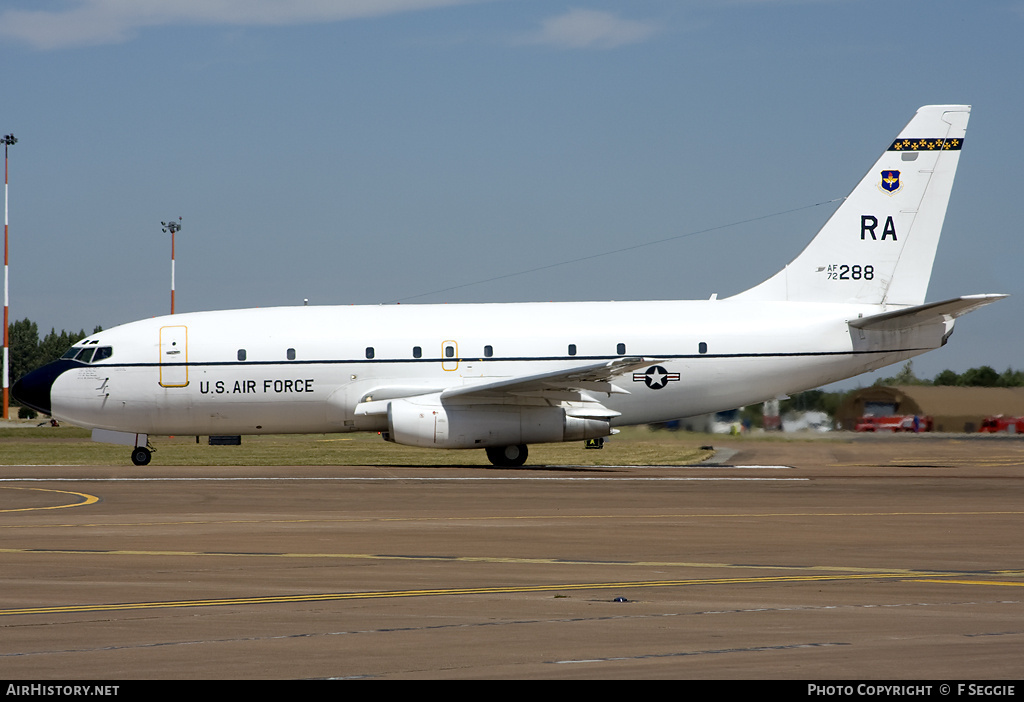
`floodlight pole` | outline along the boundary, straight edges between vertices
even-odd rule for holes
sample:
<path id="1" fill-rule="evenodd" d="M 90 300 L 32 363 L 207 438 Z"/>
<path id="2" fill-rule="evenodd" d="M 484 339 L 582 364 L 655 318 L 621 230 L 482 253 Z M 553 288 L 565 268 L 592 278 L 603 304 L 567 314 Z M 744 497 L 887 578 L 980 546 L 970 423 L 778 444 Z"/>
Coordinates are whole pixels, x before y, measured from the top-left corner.
<path id="1" fill-rule="evenodd" d="M 181 217 L 179 217 L 179 221 L 161 222 L 164 228 L 161 230 L 165 233 L 170 232 L 172 245 L 171 246 L 171 314 L 175 314 L 175 233 L 181 229 Z"/>
<path id="2" fill-rule="evenodd" d="M 5 147 L 5 170 L 4 197 L 5 201 L 4 216 L 4 290 L 3 331 L 2 386 L 2 419 L 9 420 L 9 279 L 8 234 L 9 230 L 8 211 L 8 150 L 11 145 L 15 144 L 17 140 L 12 133 L 2 137 L 2 141 Z"/>

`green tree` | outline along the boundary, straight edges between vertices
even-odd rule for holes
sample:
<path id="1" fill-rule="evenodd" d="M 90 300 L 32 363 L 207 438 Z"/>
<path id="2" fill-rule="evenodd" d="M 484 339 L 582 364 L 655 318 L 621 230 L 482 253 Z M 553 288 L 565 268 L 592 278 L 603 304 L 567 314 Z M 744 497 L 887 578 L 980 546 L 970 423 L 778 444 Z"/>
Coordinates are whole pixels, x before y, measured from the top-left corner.
<path id="1" fill-rule="evenodd" d="M 76 333 L 69 333 L 63 330 L 58 334 L 54 328 L 40 341 L 37 324 L 26 318 L 9 324 L 9 385 L 13 386 L 14 382 L 33 370 L 61 357 L 71 346 L 87 336 L 83 330 Z M 95 326 L 93 333 L 101 332 L 103 327 Z"/>
<path id="2" fill-rule="evenodd" d="M 915 385 L 930 385 L 931 381 L 920 379 L 916 377 L 913 370 L 912 361 L 908 361 L 895 376 L 877 379 L 873 385 L 877 387 L 884 386 Z"/>
<path id="3" fill-rule="evenodd" d="M 26 319 L 11 323 L 8 328 L 9 338 L 9 385 L 13 385 L 16 380 L 40 365 L 38 361 L 38 348 L 39 342 L 37 324 Z"/>
<path id="4" fill-rule="evenodd" d="M 989 366 L 983 366 L 970 369 L 960 376 L 960 384 L 965 386 L 982 387 L 996 387 L 999 380 L 999 374 Z"/>
<path id="5" fill-rule="evenodd" d="M 43 365 L 61 357 L 67 350 L 71 346 L 87 336 L 83 330 L 69 333 L 63 330 L 59 334 L 51 327 L 51 332 L 42 339 L 39 345 L 39 357 L 40 365 Z"/>
<path id="6" fill-rule="evenodd" d="M 1019 387 L 1024 386 L 1024 371 L 1015 371 L 1010 367 L 999 376 L 997 383 L 998 387 Z"/>
<path id="7" fill-rule="evenodd" d="M 968 369 L 962 374 L 958 374 L 951 370 L 945 370 L 938 374 L 933 381 L 933 385 L 950 386 L 1012 387 L 1019 387 L 1024 386 L 1024 371 L 1016 371 L 1008 367 L 1003 373 L 997 374 L 989 365 Z"/>

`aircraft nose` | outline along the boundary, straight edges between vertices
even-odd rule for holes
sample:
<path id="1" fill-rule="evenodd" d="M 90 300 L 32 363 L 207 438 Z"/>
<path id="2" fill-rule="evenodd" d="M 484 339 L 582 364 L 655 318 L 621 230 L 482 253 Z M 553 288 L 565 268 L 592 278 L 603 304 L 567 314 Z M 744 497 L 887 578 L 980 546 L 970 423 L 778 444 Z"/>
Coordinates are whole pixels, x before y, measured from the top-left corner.
<path id="1" fill-rule="evenodd" d="M 11 393 L 16 402 L 45 414 L 51 414 L 51 389 L 57 377 L 70 368 L 77 365 L 72 361 L 62 359 L 48 364 L 27 374 L 14 383 Z"/>

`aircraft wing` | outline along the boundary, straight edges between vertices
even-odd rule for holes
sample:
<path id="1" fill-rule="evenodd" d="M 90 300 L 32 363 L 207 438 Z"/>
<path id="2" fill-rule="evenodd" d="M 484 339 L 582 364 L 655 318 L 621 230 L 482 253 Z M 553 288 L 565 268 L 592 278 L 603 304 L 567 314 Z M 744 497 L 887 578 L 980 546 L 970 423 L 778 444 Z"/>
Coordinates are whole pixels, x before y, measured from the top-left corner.
<path id="1" fill-rule="evenodd" d="M 503 404 L 514 404 L 528 402 L 530 398 L 568 403 L 566 410 L 571 416 L 612 418 L 620 413 L 606 408 L 588 394 L 592 392 L 606 394 L 621 393 L 628 394 L 627 390 L 611 383 L 613 377 L 651 365 L 651 360 L 638 357 L 624 357 L 613 360 L 542 373 L 496 379 L 485 379 L 447 388 L 436 395 L 440 401 L 463 403 L 492 401 Z M 359 415 L 386 414 L 389 400 L 375 400 L 358 404 L 354 412 Z"/>
<path id="2" fill-rule="evenodd" d="M 1007 297 L 1005 294 L 980 294 L 960 297 L 938 302 L 913 306 L 893 311 L 856 319 L 848 321 L 849 326 L 857 329 L 879 331 L 892 331 L 920 326 L 925 324 L 954 319 L 983 306 Z"/>
<path id="3" fill-rule="evenodd" d="M 551 392 L 589 390 L 608 394 L 629 392 L 610 383 L 613 377 L 639 368 L 649 366 L 651 361 L 636 357 L 624 357 L 613 361 L 591 364 L 579 367 L 523 376 L 516 376 L 493 381 L 488 381 L 447 388 L 440 394 L 441 400 L 470 396 L 483 397 L 501 394 L 514 395 L 532 395 Z"/>

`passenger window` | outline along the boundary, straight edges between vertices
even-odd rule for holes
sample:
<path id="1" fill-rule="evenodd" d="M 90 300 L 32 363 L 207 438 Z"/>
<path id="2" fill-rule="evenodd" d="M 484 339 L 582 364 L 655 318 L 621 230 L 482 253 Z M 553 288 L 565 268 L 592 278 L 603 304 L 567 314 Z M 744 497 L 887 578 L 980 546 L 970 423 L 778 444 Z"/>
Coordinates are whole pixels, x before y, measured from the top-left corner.
<path id="1" fill-rule="evenodd" d="M 569 344 L 568 347 L 568 355 L 573 356 L 575 356 L 577 352 L 577 348 L 575 344 Z"/>
<path id="2" fill-rule="evenodd" d="M 374 347 L 366 347 L 365 351 L 365 355 L 367 359 L 373 359 L 375 354 L 374 349 Z"/>
<path id="3" fill-rule="evenodd" d="M 245 361 L 247 356 L 246 351 L 245 349 L 239 349 L 237 353 L 237 357 L 238 361 Z"/>
<path id="4" fill-rule="evenodd" d="M 412 352 L 413 357 L 418 359 L 422 357 L 422 350 L 420 346 L 414 346 Z"/>
<path id="5" fill-rule="evenodd" d="M 485 345 L 484 350 L 484 356 L 488 358 L 492 357 L 493 355 L 493 349 L 491 345 Z"/>
<path id="6" fill-rule="evenodd" d="M 700 354 L 706 354 L 708 349 L 707 343 L 705 342 L 700 342 L 699 345 L 698 349 Z"/>
<path id="7" fill-rule="evenodd" d="M 286 352 L 287 360 L 295 360 L 296 356 L 296 353 L 294 348 L 288 348 Z"/>
<path id="8" fill-rule="evenodd" d="M 455 347 L 451 345 L 446 345 L 444 350 L 446 358 L 453 358 L 455 355 Z"/>
<path id="9" fill-rule="evenodd" d="M 618 343 L 616 351 L 618 355 L 625 355 L 626 351 L 626 345 L 623 343 Z"/>
<path id="10" fill-rule="evenodd" d="M 105 347 L 98 347 L 93 358 L 93 362 L 95 362 L 109 358 L 112 356 L 112 347 Z"/>

